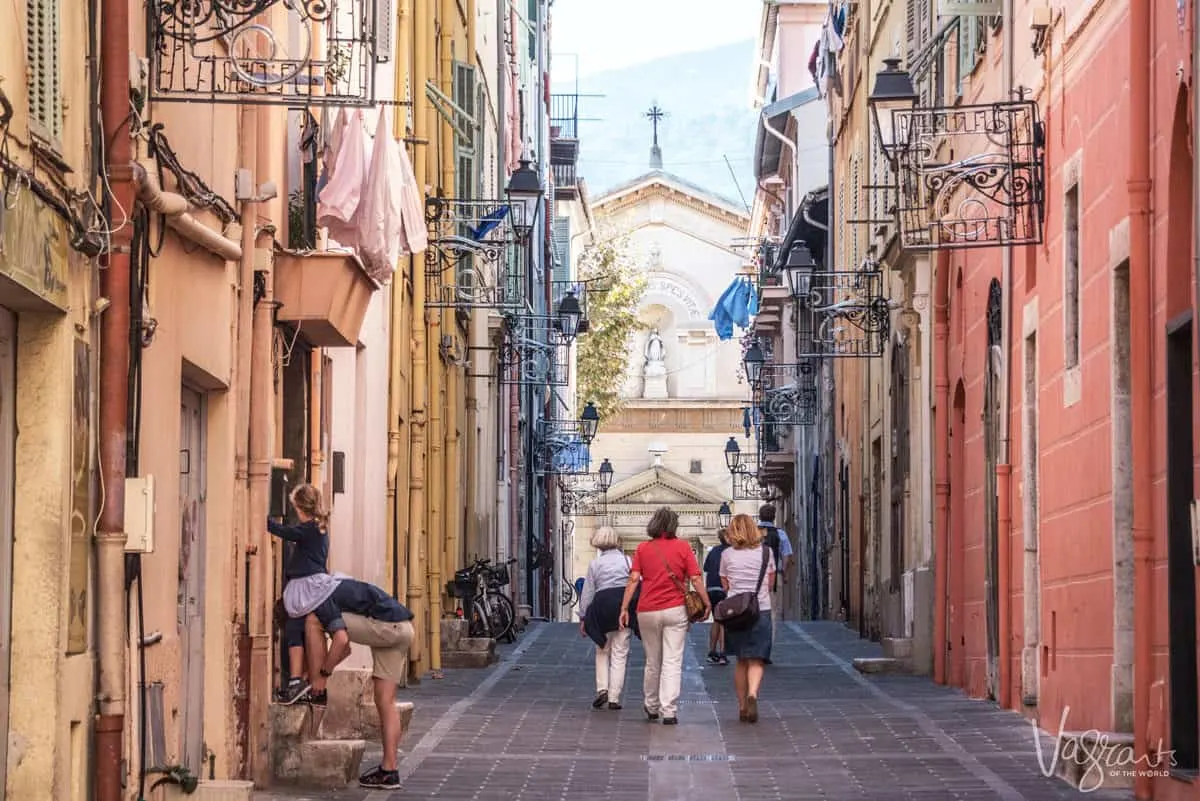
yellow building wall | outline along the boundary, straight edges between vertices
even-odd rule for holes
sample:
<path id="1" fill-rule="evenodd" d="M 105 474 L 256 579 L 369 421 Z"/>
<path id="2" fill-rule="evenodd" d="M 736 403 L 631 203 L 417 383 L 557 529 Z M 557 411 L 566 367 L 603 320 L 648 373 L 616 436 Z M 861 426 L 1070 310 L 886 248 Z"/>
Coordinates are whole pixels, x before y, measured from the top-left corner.
<path id="1" fill-rule="evenodd" d="M 88 431 L 75 442 L 73 421 L 76 341 L 90 344 L 89 312 L 95 264 L 69 248 L 66 225 L 23 187 L 5 194 L 7 257 L 0 256 L 0 273 L 16 268 L 40 276 L 44 263 L 13 264 L 24 248 L 12 247 L 18 236 L 38 237 L 32 250 L 42 256 L 48 246 L 56 280 L 66 284 L 60 300 L 66 311 L 26 308 L 17 312 L 15 486 L 14 490 L 11 631 L 6 656 L 11 662 L 6 798 L 33 801 L 83 801 L 90 796 L 88 760 L 95 665 L 90 620 L 89 520 L 73 520 L 73 450 L 82 442 L 81 466 L 86 472 L 93 438 Z M 88 125 L 90 106 L 86 76 L 87 4 L 62 0 L 59 21 L 59 84 L 62 101 L 61 138 L 52 146 L 73 171 L 62 178 L 71 189 L 83 190 L 90 172 Z M 7 131 L 6 156 L 22 168 L 32 167 L 26 50 L 27 22 L 24 2 L 0 6 L 0 88 L 14 109 Z M 36 207 L 39 225 L 16 227 L 18 216 Z M 8 278 L 0 278 L 0 305 L 8 305 Z M 76 560 L 75 581 L 72 585 L 71 554 Z M 38 175 L 45 181 L 48 167 L 42 165 Z M 42 239 L 48 226 L 56 230 L 48 239 Z"/>

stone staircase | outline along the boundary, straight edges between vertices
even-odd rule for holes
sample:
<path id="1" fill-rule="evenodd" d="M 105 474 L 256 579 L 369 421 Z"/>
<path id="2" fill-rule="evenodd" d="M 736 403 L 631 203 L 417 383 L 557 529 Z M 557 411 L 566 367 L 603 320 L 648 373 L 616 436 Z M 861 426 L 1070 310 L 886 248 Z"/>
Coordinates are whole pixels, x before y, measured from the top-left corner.
<path id="1" fill-rule="evenodd" d="M 469 636 L 469 622 L 455 617 L 442 619 L 440 631 L 442 667 L 451 669 L 484 668 L 498 661 L 495 641 L 489 638 L 473 638 Z"/>
<path id="2" fill-rule="evenodd" d="M 356 781 L 361 772 L 363 758 L 368 742 L 380 742 L 381 733 L 374 703 L 370 670 L 335 670 L 328 683 L 328 706 L 324 709 L 301 703 L 290 706 L 273 704 L 271 710 L 273 739 L 272 765 L 275 778 L 281 783 L 321 789 L 341 789 Z M 414 708 L 411 702 L 395 701 L 401 717 L 402 733 L 408 731 Z"/>
<path id="3" fill-rule="evenodd" d="M 883 657 L 871 657 L 855 658 L 852 663 L 855 669 L 864 674 L 907 674 L 912 672 L 912 640 L 908 638 L 882 638 Z"/>

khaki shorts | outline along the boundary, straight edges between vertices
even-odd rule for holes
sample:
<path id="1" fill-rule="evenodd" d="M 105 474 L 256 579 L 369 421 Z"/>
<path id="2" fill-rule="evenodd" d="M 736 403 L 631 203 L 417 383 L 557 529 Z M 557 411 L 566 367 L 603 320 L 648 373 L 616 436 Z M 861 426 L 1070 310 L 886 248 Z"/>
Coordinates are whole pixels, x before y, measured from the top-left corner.
<path id="1" fill-rule="evenodd" d="M 408 653 L 414 639 L 414 628 L 411 621 L 397 622 L 385 622 L 350 613 L 342 613 L 350 642 L 371 647 L 373 662 L 373 677 L 402 684 L 408 671 Z"/>

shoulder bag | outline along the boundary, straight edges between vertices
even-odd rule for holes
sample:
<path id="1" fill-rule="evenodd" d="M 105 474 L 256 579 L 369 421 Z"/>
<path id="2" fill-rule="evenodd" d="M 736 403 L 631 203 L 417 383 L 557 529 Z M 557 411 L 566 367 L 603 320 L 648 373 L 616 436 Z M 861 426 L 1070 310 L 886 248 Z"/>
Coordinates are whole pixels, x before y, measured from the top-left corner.
<path id="1" fill-rule="evenodd" d="M 733 631 L 742 631 L 751 628 L 758 620 L 760 613 L 758 596 L 767 570 L 769 549 L 764 545 L 762 549 L 762 564 L 754 592 L 745 592 L 734 594 L 717 604 L 713 611 L 714 621 Z"/>
<path id="2" fill-rule="evenodd" d="M 707 607 L 702 596 L 685 581 L 681 581 L 674 573 L 665 554 L 659 549 L 660 556 L 662 557 L 669 576 L 683 595 L 689 623 L 695 623 L 704 619 L 707 615 Z"/>

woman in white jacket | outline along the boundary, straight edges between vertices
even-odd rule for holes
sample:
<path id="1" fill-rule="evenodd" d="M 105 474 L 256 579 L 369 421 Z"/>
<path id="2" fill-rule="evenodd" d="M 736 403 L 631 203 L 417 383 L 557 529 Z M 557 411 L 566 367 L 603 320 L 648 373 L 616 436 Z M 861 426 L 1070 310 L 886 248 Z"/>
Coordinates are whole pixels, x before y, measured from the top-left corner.
<path id="1" fill-rule="evenodd" d="M 619 538 L 613 528 L 604 525 L 595 531 L 589 542 L 600 552 L 589 564 L 580 601 L 581 635 L 592 639 L 595 644 L 596 696 L 592 705 L 596 710 L 606 706 L 611 710 L 619 710 L 630 643 L 631 629 L 619 626 L 621 602 L 630 573 L 630 559 L 621 551 Z"/>

